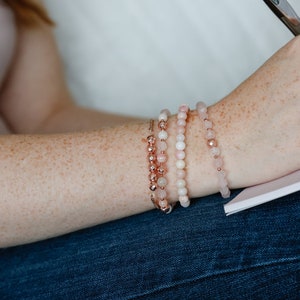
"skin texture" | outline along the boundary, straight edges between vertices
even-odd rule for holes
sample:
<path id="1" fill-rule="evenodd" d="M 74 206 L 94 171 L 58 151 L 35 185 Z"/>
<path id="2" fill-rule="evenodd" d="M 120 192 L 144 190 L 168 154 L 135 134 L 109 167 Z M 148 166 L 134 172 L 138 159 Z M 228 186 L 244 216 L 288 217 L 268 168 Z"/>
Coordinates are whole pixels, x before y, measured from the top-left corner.
<path id="1" fill-rule="evenodd" d="M 51 30 L 45 24 L 33 29 L 20 27 L 17 51 L 9 73 L 0 93 L 0 109 L 3 121 L 11 134 L 0 136 L 0 179 L 2 188 L 0 198 L 0 247 L 4 247 L 36 241 L 145 211 L 153 208 L 148 196 L 148 175 L 146 153 L 146 138 L 148 134 L 148 122 L 110 115 L 78 107 L 72 99 L 65 82 L 61 65 Z M 219 144 L 221 148 L 231 188 L 243 187 L 273 179 L 300 168 L 300 117 L 300 38 L 295 38 L 268 61 L 253 75 L 230 94 L 209 109 L 210 118 L 213 122 Z M 189 117 L 186 135 L 187 139 L 187 182 L 191 197 L 197 197 L 217 192 L 218 188 L 217 179 L 205 141 L 203 125 L 193 111 Z M 176 202 L 175 175 L 175 117 L 169 120 L 168 161 L 168 192 L 171 200 Z"/>

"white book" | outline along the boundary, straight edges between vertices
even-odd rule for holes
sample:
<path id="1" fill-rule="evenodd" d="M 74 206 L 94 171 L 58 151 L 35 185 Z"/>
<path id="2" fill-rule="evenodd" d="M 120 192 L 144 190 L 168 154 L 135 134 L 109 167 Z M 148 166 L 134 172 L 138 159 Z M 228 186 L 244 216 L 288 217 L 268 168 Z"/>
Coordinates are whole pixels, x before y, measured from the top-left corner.
<path id="1" fill-rule="evenodd" d="M 225 213 L 227 216 L 250 208 L 273 200 L 292 193 L 296 192 L 300 190 L 300 170 L 272 181 L 254 186 L 246 188 L 232 200 L 226 204 L 224 206 Z"/>

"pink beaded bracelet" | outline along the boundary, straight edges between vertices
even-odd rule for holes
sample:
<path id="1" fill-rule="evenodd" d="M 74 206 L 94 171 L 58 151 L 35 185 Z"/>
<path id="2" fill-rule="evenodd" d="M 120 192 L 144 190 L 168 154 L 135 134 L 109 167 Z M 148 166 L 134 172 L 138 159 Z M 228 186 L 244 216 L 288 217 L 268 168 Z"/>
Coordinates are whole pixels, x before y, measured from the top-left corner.
<path id="1" fill-rule="evenodd" d="M 185 179 L 186 175 L 186 166 L 185 159 L 186 155 L 185 148 L 186 148 L 185 135 L 186 125 L 189 108 L 187 105 L 183 104 L 179 108 L 177 116 L 177 124 L 176 147 L 176 156 L 177 180 L 176 184 L 178 191 L 178 198 L 180 203 L 182 207 L 188 207 L 190 204 L 190 200 L 188 196 L 187 184 Z"/>
<path id="2" fill-rule="evenodd" d="M 160 113 L 158 120 L 158 125 L 159 133 L 158 131 L 157 152 L 157 160 L 158 166 L 157 173 L 158 177 L 157 179 L 156 204 L 163 212 L 167 214 L 172 211 L 173 207 L 168 200 L 166 188 L 168 183 L 166 177 L 167 169 L 166 165 L 167 161 L 167 143 L 168 135 L 167 131 L 168 119 L 171 113 L 167 109 L 163 109 Z"/>
<path id="3" fill-rule="evenodd" d="M 198 102 L 196 106 L 197 111 L 199 116 L 203 121 L 206 132 L 205 136 L 207 140 L 207 144 L 214 159 L 214 166 L 216 167 L 217 171 L 218 179 L 220 187 L 220 192 L 223 198 L 227 198 L 230 197 L 230 191 L 228 185 L 228 181 L 226 177 L 226 173 L 223 167 L 224 165 L 223 159 L 222 159 L 221 155 L 221 151 L 219 147 L 218 146 L 216 139 L 216 135 L 213 129 L 213 123 L 209 120 L 208 116 L 208 112 L 206 104 L 202 102 Z"/>

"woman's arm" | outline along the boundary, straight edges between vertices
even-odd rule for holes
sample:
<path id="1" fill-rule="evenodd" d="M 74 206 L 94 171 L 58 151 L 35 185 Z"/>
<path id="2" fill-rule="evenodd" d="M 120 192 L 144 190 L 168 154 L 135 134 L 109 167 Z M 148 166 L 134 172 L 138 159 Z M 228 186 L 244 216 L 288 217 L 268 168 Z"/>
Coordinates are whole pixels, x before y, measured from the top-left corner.
<path id="1" fill-rule="evenodd" d="M 0 246 L 2 247 L 35 241 L 144 211 L 153 208 L 148 193 L 148 176 L 146 152 L 147 121 L 99 130 L 92 132 L 52 135 L 9 135 L 0 137 L 0 178 L 2 186 L 0 201 Z M 275 178 L 300 168 L 300 138 L 299 134 L 300 124 L 300 60 L 300 39 L 296 38 L 274 56 L 258 71 L 232 93 L 210 109 L 210 117 L 214 121 L 219 143 L 222 149 L 231 188 L 243 187 Z M 50 120 L 55 119 L 56 111 L 62 111 L 71 101 L 63 80 L 59 64 L 49 51 L 50 45 L 42 49 L 45 56 L 38 52 L 31 58 L 29 41 L 34 42 L 34 36 L 28 39 L 27 50 L 17 60 L 1 96 L 3 100 L 2 110 L 12 128 L 19 132 L 56 131 Z M 189 119 L 187 131 L 187 179 L 191 197 L 206 195 L 217 191 L 217 180 L 210 156 L 204 140 L 203 126 L 194 112 Z M 170 120 L 169 134 L 168 187 L 170 198 L 175 201 L 175 125 L 174 118 Z M 64 118 L 56 119 L 60 132 L 64 125 Z M 28 57 L 37 62 L 32 68 Z M 47 66 L 47 54 L 51 63 Z M 70 126 L 69 118 L 66 127 Z"/>

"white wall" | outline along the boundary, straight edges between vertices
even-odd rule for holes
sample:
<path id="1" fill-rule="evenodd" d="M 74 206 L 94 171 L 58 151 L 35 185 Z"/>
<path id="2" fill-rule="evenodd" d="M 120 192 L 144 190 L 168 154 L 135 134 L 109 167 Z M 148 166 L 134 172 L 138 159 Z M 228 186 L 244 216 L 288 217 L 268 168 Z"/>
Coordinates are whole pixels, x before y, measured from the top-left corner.
<path id="1" fill-rule="evenodd" d="M 210 104 L 225 96 L 264 62 L 273 53 L 293 37 L 292 35 L 272 13 L 262 0 L 117 0 L 43 0 L 58 25 L 56 34 L 71 89 L 78 102 L 84 105 L 113 112 L 151 117 L 156 116 L 161 108 L 167 107 L 176 113 L 178 105 L 185 102 L 193 105 L 199 98 Z M 300 0 L 290 0 L 296 10 L 300 13 Z"/>

